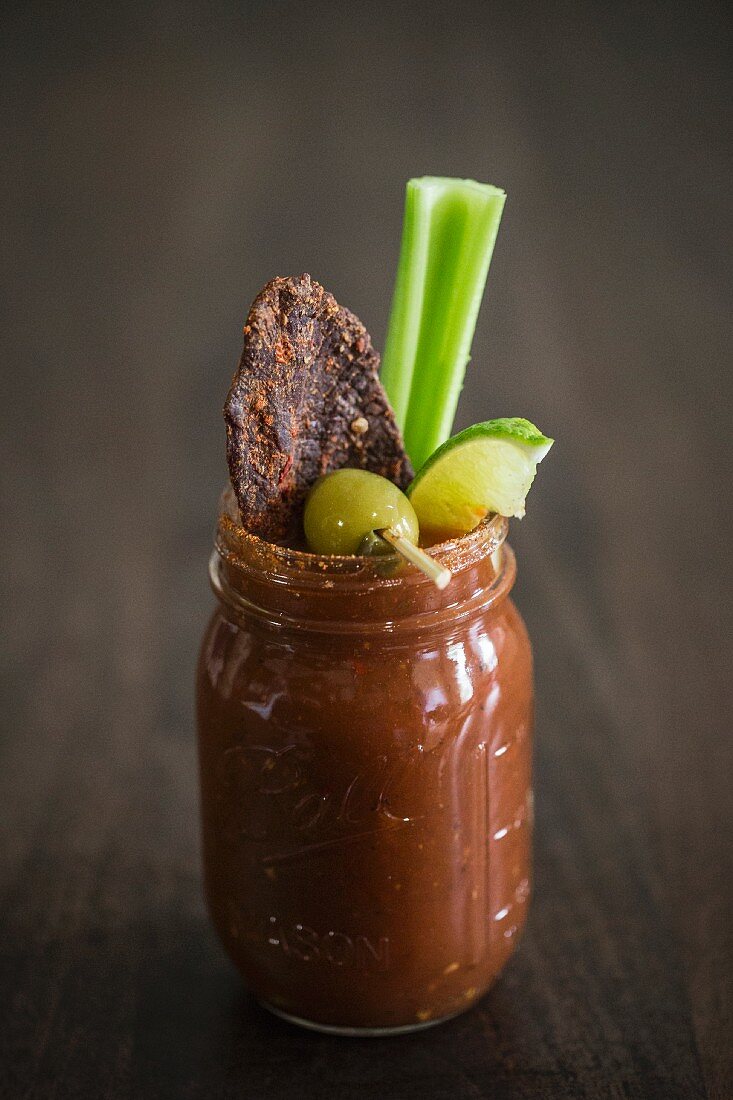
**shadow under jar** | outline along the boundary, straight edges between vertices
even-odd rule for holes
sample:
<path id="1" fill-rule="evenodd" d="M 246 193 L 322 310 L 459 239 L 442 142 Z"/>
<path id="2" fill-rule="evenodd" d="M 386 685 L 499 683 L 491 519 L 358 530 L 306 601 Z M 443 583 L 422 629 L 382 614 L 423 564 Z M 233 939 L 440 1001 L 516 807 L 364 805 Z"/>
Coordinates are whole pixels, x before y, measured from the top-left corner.
<path id="1" fill-rule="evenodd" d="M 327 558 L 267 544 L 240 529 L 232 496 L 224 494 L 211 570 L 218 605 L 203 640 L 198 673 L 198 717 L 205 882 L 209 910 L 224 946 L 257 999 L 276 1012 L 300 1024 L 347 1034 L 374 1034 L 425 1027 L 465 1010 L 485 992 L 509 958 L 525 922 L 530 887 L 532 675 L 531 649 L 523 622 L 508 595 L 515 577 L 515 557 L 505 544 L 506 520 L 495 516 L 466 537 L 430 550 L 455 573 L 443 593 L 420 574 L 387 559 Z"/>

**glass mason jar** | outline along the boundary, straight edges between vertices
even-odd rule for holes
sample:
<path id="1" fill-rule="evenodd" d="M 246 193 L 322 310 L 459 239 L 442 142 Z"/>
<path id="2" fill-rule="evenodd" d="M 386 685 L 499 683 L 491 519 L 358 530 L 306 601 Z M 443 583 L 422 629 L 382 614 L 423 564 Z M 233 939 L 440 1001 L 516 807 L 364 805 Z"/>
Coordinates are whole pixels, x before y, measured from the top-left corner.
<path id="1" fill-rule="evenodd" d="M 515 557 L 505 544 L 506 520 L 494 516 L 469 535 L 431 550 L 455 575 L 442 593 L 422 575 L 389 559 L 327 558 L 267 544 L 240 529 L 232 494 L 224 494 L 210 572 L 219 604 L 203 639 L 198 675 L 198 717 L 205 882 L 209 911 L 223 944 L 255 997 L 275 1012 L 301 1024 L 347 1034 L 386 1033 L 431 1025 L 465 1010 L 485 992 L 506 962 L 525 923 L 530 886 L 532 675 L 531 651 L 525 627 L 508 595 L 515 577 Z"/>

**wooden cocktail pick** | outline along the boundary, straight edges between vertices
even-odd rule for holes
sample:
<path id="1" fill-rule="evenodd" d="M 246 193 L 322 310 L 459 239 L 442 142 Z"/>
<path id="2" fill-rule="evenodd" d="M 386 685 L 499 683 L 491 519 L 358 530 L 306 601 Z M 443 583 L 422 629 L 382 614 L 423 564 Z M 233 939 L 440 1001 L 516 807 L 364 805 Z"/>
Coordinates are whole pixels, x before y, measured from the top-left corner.
<path id="1" fill-rule="evenodd" d="M 396 552 L 422 572 L 441 590 L 445 588 L 453 577 L 450 570 L 438 562 L 424 550 L 390 528 L 383 528 L 376 531 L 377 535 L 384 539 Z"/>

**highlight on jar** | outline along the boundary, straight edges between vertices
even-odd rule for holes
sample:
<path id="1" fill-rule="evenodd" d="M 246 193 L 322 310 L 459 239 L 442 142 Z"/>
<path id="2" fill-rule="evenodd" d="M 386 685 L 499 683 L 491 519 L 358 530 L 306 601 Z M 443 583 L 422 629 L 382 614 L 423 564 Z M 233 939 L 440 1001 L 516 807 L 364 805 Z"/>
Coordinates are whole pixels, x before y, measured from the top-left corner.
<path id="1" fill-rule="evenodd" d="M 363 324 L 309 275 L 275 278 L 258 293 L 246 319 L 243 351 L 224 406 L 230 486 L 222 496 L 209 574 L 217 603 L 202 644 L 196 679 L 205 887 L 209 913 L 223 945 L 251 993 L 270 1011 L 303 1026 L 344 1035 L 383 1035 L 429 1027 L 471 1008 L 494 982 L 522 937 L 531 889 L 533 683 L 531 645 L 511 595 L 517 564 L 506 538 L 510 517 L 521 517 L 538 466 L 554 441 L 521 417 L 496 417 L 451 434 L 505 197 L 500 188 L 467 180 L 427 177 L 408 181 L 402 243 L 382 365 Z"/>

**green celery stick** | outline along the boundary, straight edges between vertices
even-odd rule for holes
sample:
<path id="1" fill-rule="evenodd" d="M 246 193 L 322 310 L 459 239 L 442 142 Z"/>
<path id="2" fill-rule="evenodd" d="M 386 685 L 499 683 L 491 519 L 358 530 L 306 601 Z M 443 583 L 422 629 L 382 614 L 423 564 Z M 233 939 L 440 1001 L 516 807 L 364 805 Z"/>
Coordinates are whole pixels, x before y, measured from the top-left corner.
<path id="1" fill-rule="evenodd" d="M 416 470 L 450 436 L 492 254 L 506 196 L 502 189 L 473 181 L 438 177 L 425 177 L 408 181 L 401 249 L 381 374 L 381 378 L 404 436 L 406 448 Z"/>

